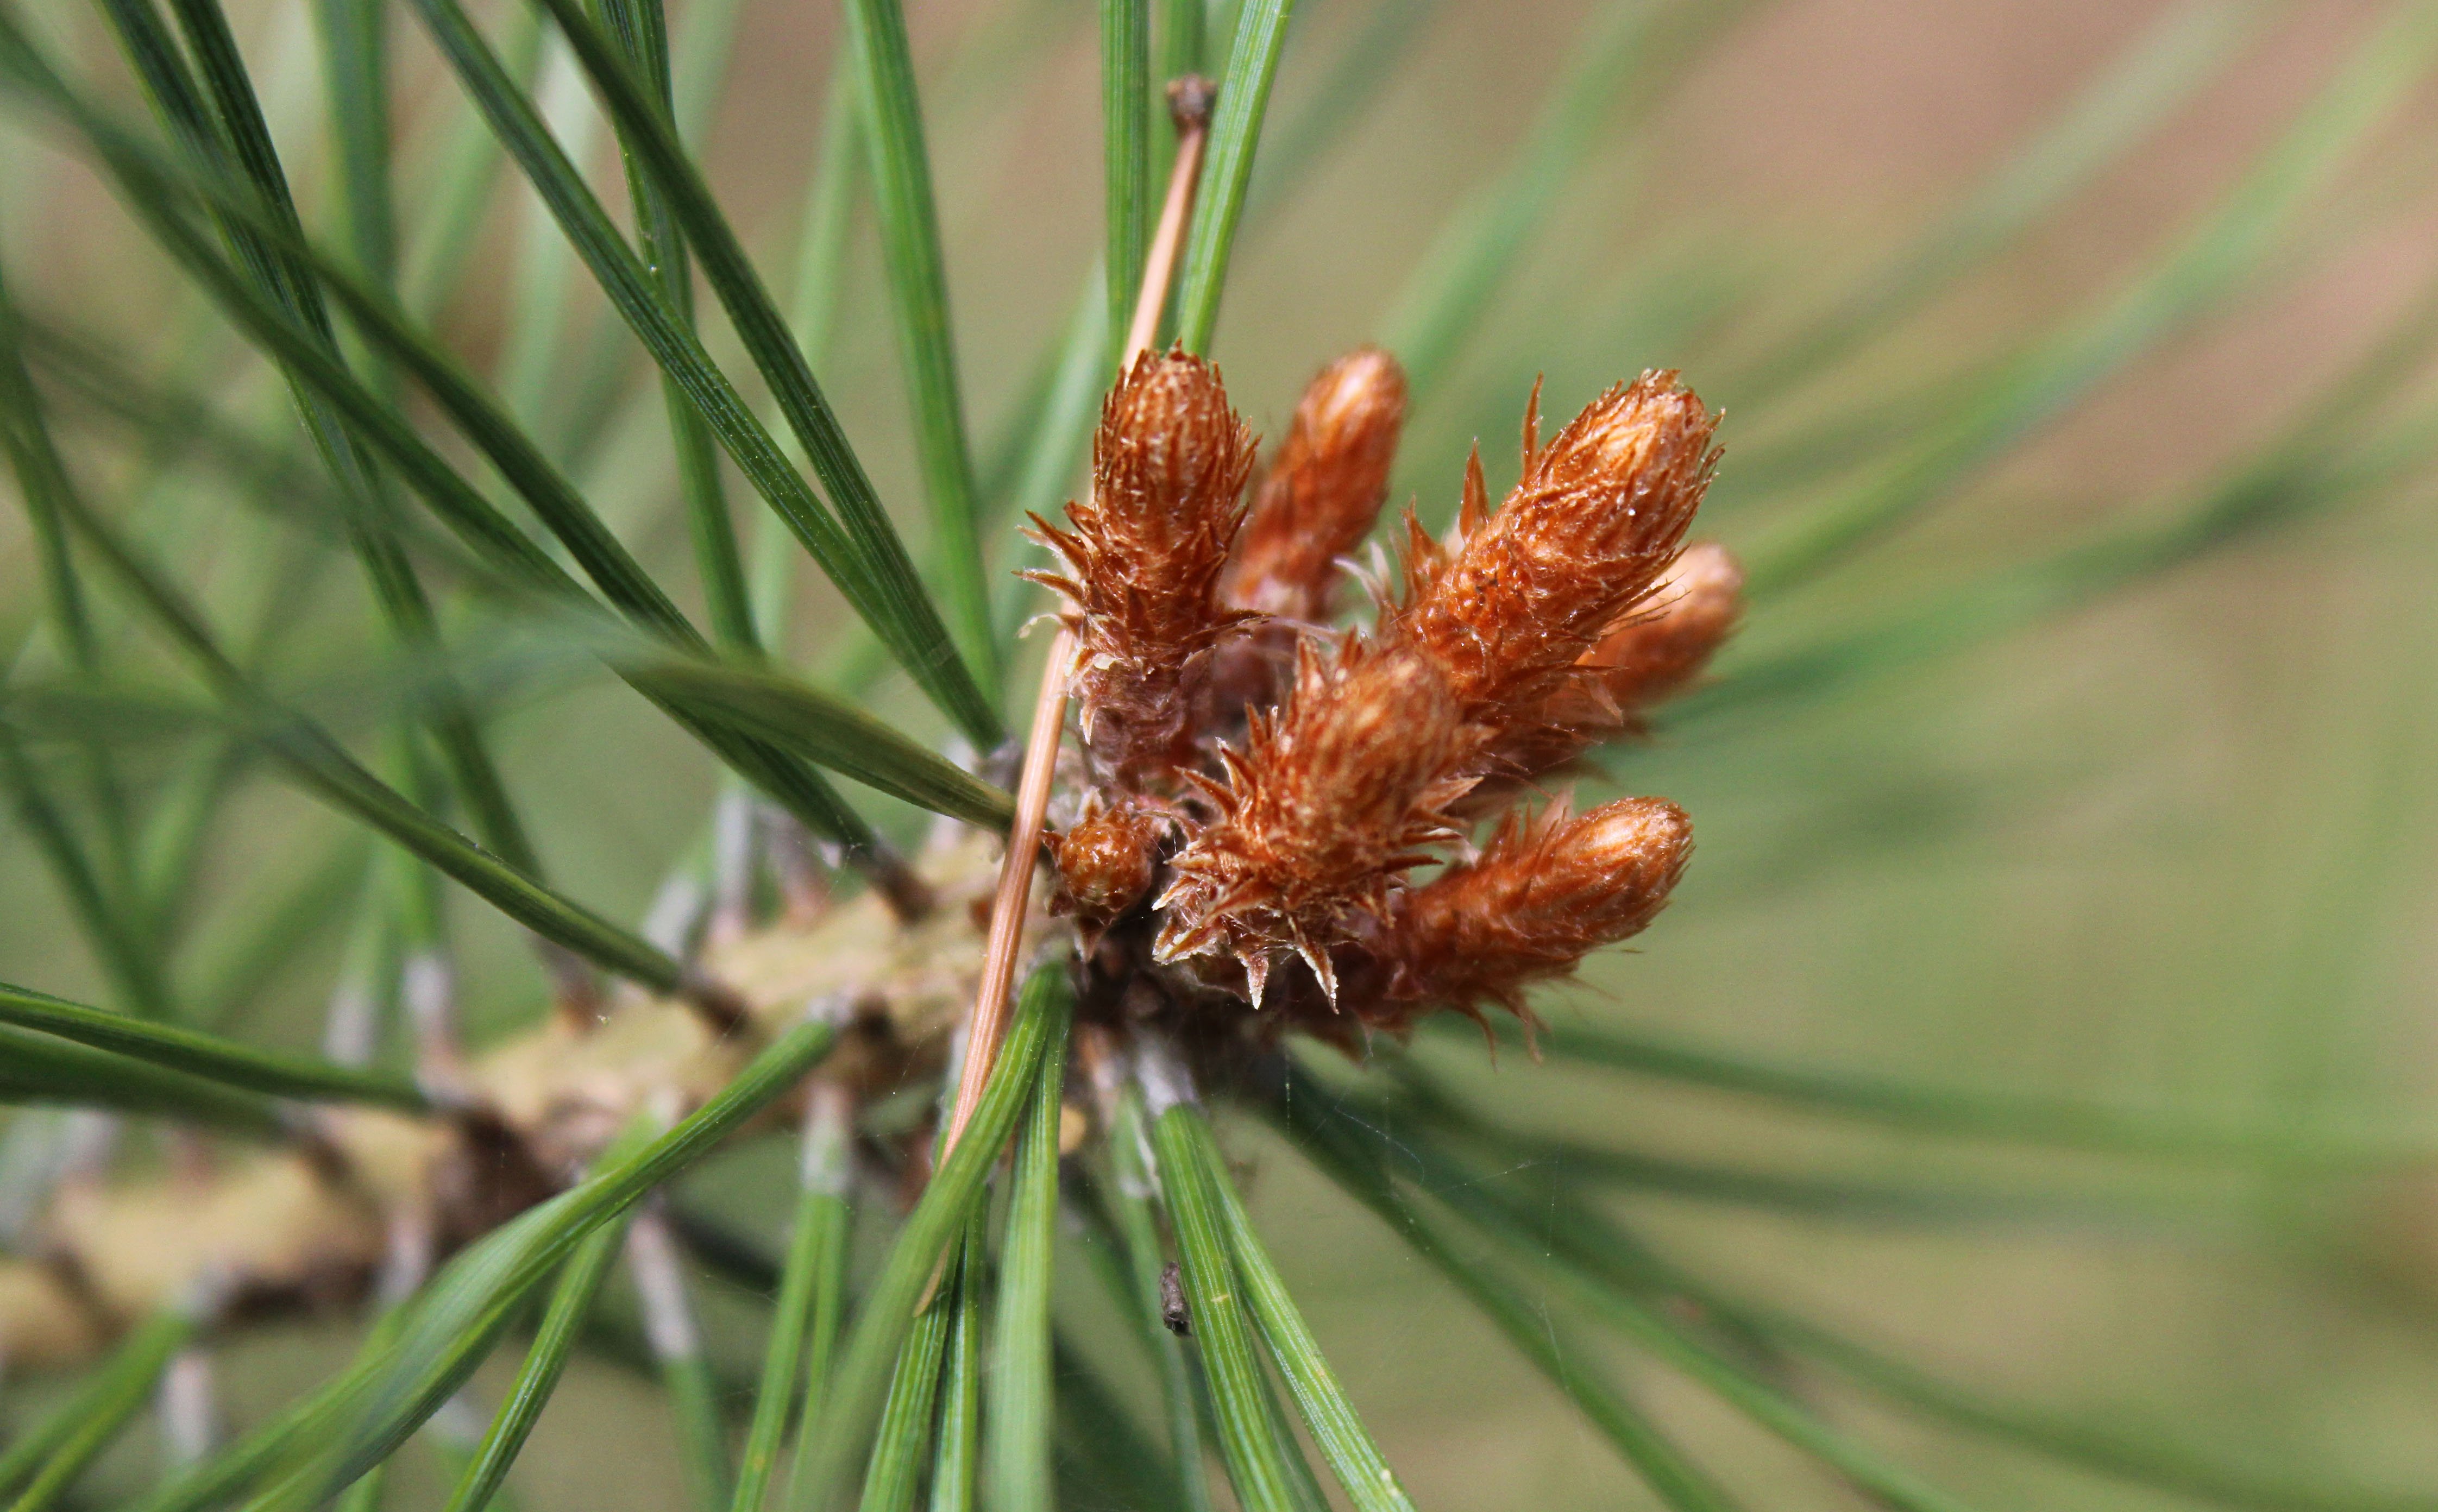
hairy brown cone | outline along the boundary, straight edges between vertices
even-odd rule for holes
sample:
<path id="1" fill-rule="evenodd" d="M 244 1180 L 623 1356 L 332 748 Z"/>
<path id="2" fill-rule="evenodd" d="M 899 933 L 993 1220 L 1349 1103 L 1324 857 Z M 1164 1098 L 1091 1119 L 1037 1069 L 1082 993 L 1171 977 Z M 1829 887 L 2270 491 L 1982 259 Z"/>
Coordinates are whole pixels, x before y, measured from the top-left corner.
<path id="1" fill-rule="evenodd" d="M 1213 654 L 1203 723 L 1215 732 L 1232 729 L 1249 710 L 1276 702 L 1291 679 L 1298 635 L 1330 620 L 1341 571 L 1338 559 L 1356 549 L 1377 521 L 1404 418 L 1406 381 L 1394 358 L 1375 347 L 1361 347 L 1328 365 L 1305 387 L 1288 431 L 1262 479 L 1221 591 L 1228 606 L 1270 617 L 1222 642 Z"/>
<path id="2" fill-rule="evenodd" d="M 1255 456 L 1255 437 L 1230 409 L 1216 368 L 1178 350 L 1140 359 L 1108 396 L 1094 443 L 1092 496 L 1067 508 L 1072 531 L 1061 532 L 1034 517 L 1036 535 L 1061 558 L 1066 573 L 1028 573 L 1069 600 L 1065 620 L 1079 642 L 1071 685 L 1086 747 L 1120 786 L 1139 791 L 1157 783 L 1190 756 L 1192 741 L 1189 693 L 1217 638 L 1247 616 L 1220 606 L 1216 589 L 1245 514 L 1239 501 Z"/>
<path id="3" fill-rule="evenodd" d="M 1227 784 L 1194 779 L 1219 815 L 1171 862 L 1175 878 L 1157 903 L 1168 914 L 1157 943 L 1157 958 L 1171 963 L 1225 948 L 1242 963 L 1258 1005 L 1274 960 L 1291 949 L 1303 958 L 1334 997 L 1329 947 L 1349 938 L 1352 915 L 1385 910 L 1390 882 L 1404 870 L 1434 859 L 1422 848 L 1456 837 L 1444 811 L 1472 782 L 1452 775 L 1478 746 L 1482 732 L 1466 725 L 1441 675 L 1427 661 L 1351 638 L 1332 656 L 1307 642 L 1299 648 L 1295 688 L 1277 713 L 1254 717 L 1243 753 L 1222 748 Z"/>
<path id="4" fill-rule="evenodd" d="M 1512 780 L 1548 771 L 1619 730 L 1636 728 L 1640 712 L 1678 692 L 1698 676 L 1734 629 L 1740 613 L 1741 569 L 1730 553 L 1713 542 L 1687 546 L 1658 583 L 1577 661 L 1574 673 L 1528 716 L 1512 725 L 1493 749 L 1487 765 L 1493 774 Z"/>
<path id="5" fill-rule="evenodd" d="M 1320 624 L 1330 618 L 1333 589 L 1341 574 L 1336 560 L 1353 551 L 1372 529 L 1384 500 L 1404 413 L 1406 392 L 1404 372 L 1388 353 L 1367 345 L 1339 358 L 1313 379 L 1299 400 L 1291 426 L 1259 487 L 1223 590 L 1228 605 L 1284 619 Z"/>
<path id="6" fill-rule="evenodd" d="M 1393 1001 L 1475 1011 L 1489 1003 L 1524 1014 L 1524 987 L 1571 973 L 1590 951 L 1636 935 L 1662 909 L 1690 853 L 1690 822 L 1682 810 L 1662 799 L 1621 799 L 1572 818 L 1563 799 L 1531 818 L 1510 811 L 1477 859 L 1397 896 L 1385 927 L 1369 945 L 1386 974 L 1385 995 Z"/>
<path id="7" fill-rule="evenodd" d="M 1477 456 L 1469 466 L 1457 542 L 1433 544 L 1410 521 L 1406 599 L 1382 622 L 1382 637 L 1440 666 L 1467 718 L 1502 730 L 1525 722 L 1563 684 L 1570 669 L 1665 572 L 1709 481 L 1716 455 L 1709 446 L 1716 421 L 1671 373 L 1650 373 L 1596 399 L 1544 448 L 1537 439 L 1537 397 L 1526 422 L 1522 477 L 1500 509 L 1486 516 Z"/>

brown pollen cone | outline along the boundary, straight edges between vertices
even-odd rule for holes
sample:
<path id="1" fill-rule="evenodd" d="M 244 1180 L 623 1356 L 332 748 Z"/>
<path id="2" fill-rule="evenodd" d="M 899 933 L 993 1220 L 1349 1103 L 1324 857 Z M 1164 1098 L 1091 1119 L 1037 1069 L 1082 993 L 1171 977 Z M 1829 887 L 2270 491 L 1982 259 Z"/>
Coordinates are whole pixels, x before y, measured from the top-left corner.
<path id="1" fill-rule="evenodd" d="M 1256 454 L 1254 436 L 1230 409 L 1216 368 L 1178 350 L 1140 359 L 1107 397 L 1094 443 L 1092 497 L 1069 505 L 1069 532 L 1034 520 L 1038 536 L 1061 559 L 1066 572 L 1027 574 L 1063 594 L 1079 647 L 1071 684 L 1087 749 L 1122 786 L 1140 791 L 1174 771 L 1192 753 L 1190 686 L 1202 676 L 1210 645 L 1246 615 L 1221 607 L 1216 590 L 1244 515 L 1239 500 Z"/>
<path id="2" fill-rule="evenodd" d="M 1441 668 L 1467 718 L 1502 730 L 1528 722 L 1539 706 L 1564 684 L 1573 665 L 1650 589 L 1669 567 L 1712 473 L 1714 419 L 1671 373 L 1648 373 L 1595 400 L 1545 447 L 1538 444 L 1536 417 L 1527 414 L 1522 478 L 1500 509 L 1485 517 L 1477 462 L 1469 468 L 1459 542 L 1438 546 L 1410 525 L 1406 601 L 1383 624 L 1383 639 L 1410 648 Z"/>
<path id="3" fill-rule="evenodd" d="M 1283 619 L 1321 624 L 1330 618 L 1332 591 L 1340 576 L 1337 560 L 1358 547 L 1376 521 L 1386 492 L 1405 408 L 1406 389 L 1403 370 L 1387 352 L 1367 345 L 1336 360 L 1313 379 L 1299 399 L 1291 426 L 1258 489 L 1223 590 L 1228 605 Z"/>
<path id="4" fill-rule="evenodd" d="M 1506 778 L 1525 778 L 1552 769 L 1621 730 L 1634 729 L 1642 712 L 1684 688 L 1698 676 L 1735 627 L 1740 612 L 1741 569 L 1730 553 L 1713 542 L 1687 546 L 1658 583 L 1619 619 L 1599 643 L 1580 658 L 1571 676 L 1528 716 L 1513 725 L 1492 751 L 1490 770 Z"/>
<path id="5" fill-rule="evenodd" d="M 1387 973 L 1386 997 L 1416 1007 L 1444 1006 L 1477 1014 L 1483 1004 L 1496 1004 L 1524 1016 L 1524 987 L 1570 974 L 1590 951 L 1638 934 L 1663 907 L 1690 853 L 1690 822 L 1681 809 L 1661 799 L 1635 798 L 1613 801 L 1580 817 L 1569 817 L 1563 800 L 1531 819 L 1510 812 L 1477 858 L 1398 897 L 1392 914 L 1370 948 Z"/>
<path id="6" fill-rule="evenodd" d="M 1329 947 L 1351 938 L 1352 916 L 1385 910 L 1390 884 L 1402 870 L 1433 859 L 1422 848 L 1454 837 L 1444 810 L 1471 785 L 1471 779 L 1449 777 L 1477 747 L 1481 731 L 1465 724 L 1440 673 L 1421 658 L 1390 654 L 1352 638 L 1333 656 L 1307 642 L 1299 647 L 1296 685 L 1281 711 L 1253 718 L 1244 752 L 1222 748 L 1228 783 L 1195 781 L 1218 813 L 1171 863 L 1175 879 L 1158 902 L 1167 916 L 1157 944 L 1157 958 L 1169 963 L 1225 949 L 1242 963 L 1257 1005 L 1274 959 L 1290 949 L 1303 958 L 1334 998 Z"/>

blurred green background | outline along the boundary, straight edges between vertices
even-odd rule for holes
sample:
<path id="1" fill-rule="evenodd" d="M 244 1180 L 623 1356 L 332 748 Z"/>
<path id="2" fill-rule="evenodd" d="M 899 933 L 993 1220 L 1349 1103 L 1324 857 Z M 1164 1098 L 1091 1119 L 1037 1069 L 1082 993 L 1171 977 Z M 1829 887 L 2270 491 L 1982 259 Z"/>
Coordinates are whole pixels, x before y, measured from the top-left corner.
<path id="1" fill-rule="evenodd" d="M 1535 375 L 1553 417 L 1646 366 L 1671 366 L 1726 416 L 1721 482 L 1698 532 L 1780 565 L 1713 685 L 1608 765 L 1622 788 L 1674 798 L 1695 816 L 1699 857 L 1661 923 L 1544 1004 L 1545 1014 L 1942 1088 L 2072 1096 L 2245 1130 L 2362 1129 L 2382 1146 L 2437 1149 L 2431 800 L 2438 792 L 2438 536 L 2417 349 L 2297 433 L 2285 428 L 2424 305 L 2437 265 L 2429 58 L 2373 43 L 2400 12 L 2378 5 L 1833 0 L 1611 8 L 1492 0 L 1306 0 L 1281 76 L 1215 350 L 1240 409 L 1274 436 L 1309 372 L 1356 342 L 1386 339 L 1419 370 L 1396 498 L 1443 520 L 1475 438 L 1499 487 Z M 1871 1131 L 1738 1098 L 1425 1039 L 1422 1058 L 1516 1120 L 1610 1147 L 1787 1178 L 1783 1191 L 1652 1181 L 1618 1197 L 1683 1262 L 2072 1423 L 2146 1433 L 2272 1477 L 2438 1488 L 2438 1175 L 2410 1155 L 2328 1165 L 2120 1160 Z M 984 461 L 1021 450 L 1025 400 L 1101 247 L 1097 42 L 1083 0 L 912 4 L 967 396 Z M 1257 1215 L 1352 1393 L 1425 1507 L 1655 1506 L 1563 1398 L 1392 1238 L 1247 1127 Z M 505 181 L 440 326 L 559 448 L 646 564 L 690 580 L 656 385 Z M 716 781 L 703 755 L 622 689 L 541 654 L 499 670 L 497 746 L 556 872 L 580 898 L 631 919 L 700 831 Z M 221 472 L 92 419 L 84 466 L 235 624 L 261 624 L 283 682 L 361 731 L 391 694 L 353 571 L 293 524 L 232 502 Z M 80 166 L 12 122 L 0 150 L 0 253 L 30 308 L 294 450 L 277 383 L 183 291 Z M 256 1032 L 310 1043 L 340 950 L 325 902 L 362 870 L 339 822 L 261 779 L 217 831 L 187 970 Z M 732 67 L 696 75 L 712 178 L 782 288 L 832 69 L 832 7 L 742 0 Z M 580 1362 L 513 1482 L 526 1507 L 661 1508 L 680 1494 L 666 1418 L 616 1365 Z M 2185 1506 L 1803 1380 L 1816 1404 L 1984 1508 Z M 823 379 L 891 501 L 919 493 L 874 237 L 860 210 Z M 1755 1507 L 1866 1504 L 1680 1380 L 1575 1329 L 1564 1347 L 1615 1363 Z M 87 998 L 105 991 L 29 846 L 0 849 L 0 977 Z M 293 174 L 310 195 L 327 176 L 305 9 L 260 0 L 237 11 Z M 453 917 L 477 1035 L 506 1033 L 538 1011 L 542 985 L 504 925 L 470 905 Z M 227 1354 L 232 1410 L 257 1413 L 339 1357 L 335 1325 L 273 1329 Z M 2160 545 L 2272 446 L 2303 448 L 2265 527 Z M 399 19 L 406 184 L 456 101 L 419 32 Z M 783 1151 L 744 1149 L 698 1180 L 700 1200 L 773 1237 L 751 1195 Z M 800 571 L 794 655 L 817 670 L 849 656 L 829 588 Z M 30 617 L 37 573 L 17 510 L 0 511 L 0 617 Z M 2338 150 L 2263 188 L 2310 113 L 2339 111 L 2367 102 Z M 30 9 L 130 101 L 100 27 L 68 0 Z M 1882 531 L 1815 565 L 1800 552 L 1809 523 L 1894 500 Z M 171 785 L 192 746 L 136 728 L 126 742 L 138 780 Z M 545 83 L 606 184 L 615 160 L 571 78 Z M 711 1283 L 715 1312 L 749 1369 L 755 1303 Z M 243 924 L 292 907 L 309 927 L 248 959 Z M 437 1504 L 438 1473 L 408 1454 L 394 1504 Z M 930 736 L 938 721 L 887 678 L 874 704 Z M 2361 439 L 2392 446 L 2368 483 L 2332 482 Z M 711 59 L 720 12 L 696 0 L 672 15 Z M 1098 1301 L 1077 1265 L 1073 1318 L 1086 1334 Z"/>

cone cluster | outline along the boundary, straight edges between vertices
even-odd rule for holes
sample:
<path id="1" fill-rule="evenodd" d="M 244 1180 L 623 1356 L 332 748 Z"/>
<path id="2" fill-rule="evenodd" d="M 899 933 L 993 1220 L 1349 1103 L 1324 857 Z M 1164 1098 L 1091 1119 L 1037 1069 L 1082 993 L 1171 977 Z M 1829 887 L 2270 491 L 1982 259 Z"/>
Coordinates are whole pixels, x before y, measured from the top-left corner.
<path id="1" fill-rule="evenodd" d="M 1067 529 L 1034 521 L 1062 570 L 1034 575 L 1059 592 L 1077 651 L 1068 675 L 1082 730 L 1086 779 L 1054 847 L 1063 906 L 1078 915 L 1100 956 L 1132 954 L 1178 1001 L 1232 1000 L 1342 1041 L 1363 1029 L 1401 1029 L 1428 1009 L 1525 1011 L 1524 989 L 1572 973 L 1588 952 L 1640 932 L 1663 906 L 1690 853 L 1687 818 L 1663 799 L 1623 799 L 1577 815 L 1564 796 L 1534 801 L 1591 745 L 1638 730 L 1644 711 L 1694 679 L 1737 621 L 1740 573 L 1722 548 L 1683 542 L 1716 464 L 1715 417 L 1668 372 L 1610 389 L 1544 445 L 1534 397 L 1527 412 L 1519 482 L 1493 509 L 1475 448 L 1452 531 L 1434 538 L 1406 509 L 1399 571 L 1378 574 L 1370 628 L 1336 627 L 1351 556 L 1378 522 L 1404 412 L 1404 378 L 1391 357 L 1367 347 L 1335 361 L 1312 381 L 1247 502 L 1257 448 L 1212 366 L 1180 351 L 1145 356 L 1121 378 L 1095 435 L 1092 498 L 1069 506 Z"/>

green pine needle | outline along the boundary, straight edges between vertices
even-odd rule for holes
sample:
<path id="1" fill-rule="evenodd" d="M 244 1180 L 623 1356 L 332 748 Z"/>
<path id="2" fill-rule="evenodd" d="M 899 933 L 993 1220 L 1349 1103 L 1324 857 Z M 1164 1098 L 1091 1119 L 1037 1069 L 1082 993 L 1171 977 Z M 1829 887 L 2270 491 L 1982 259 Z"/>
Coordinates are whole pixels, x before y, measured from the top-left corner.
<path id="1" fill-rule="evenodd" d="M 1062 963 L 1036 968 L 1023 984 L 1015 1013 L 980 1099 L 960 1143 L 941 1164 L 901 1228 L 881 1273 L 865 1292 L 811 1441 L 799 1487 L 798 1506 L 823 1505 L 843 1485 L 850 1465 L 861 1462 L 865 1439 L 880 1411 L 903 1345 L 918 1321 L 917 1310 L 964 1228 L 986 1177 L 1034 1094 L 1043 1061 L 1063 1061 L 1071 996 Z M 920 1317 L 934 1317 L 941 1310 L 937 1296 Z"/>
<path id="2" fill-rule="evenodd" d="M 850 1217 L 845 1199 L 852 1135 L 850 1106 L 842 1089 L 816 1088 L 809 1094 L 800 1191 L 769 1327 L 763 1367 L 734 1485 L 732 1512 L 761 1512 L 801 1385 L 804 1389 L 806 1416 L 816 1413 L 836 1327 L 844 1262 L 843 1247 Z"/>
<path id="3" fill-rule="evenodd" d="M 1052 1512 L 1056 1503 L 1051 1453 L 1054 1420 L 1051 1331 L 1052 1266 L 1058 1200 L 1062 1097 L 1066 1068 L 1062 1061 L 1042 1061 L 1035 1092 L 1016 1134 L 1007 1215 L 999 1247 L 997 1306 L 990 1335 L 991 1363 L 988 1389 L 987 1480 L 993 1512 Z"/>
<path id="4" fill-rule="evenodd" d="M 990 615 L 977 492 L 967 433 L 931 176 L 905 20 L 897 0 L 847 0 L 848 44 L 858 63 L 862 129 L 914 422 L 915 447 L 930 505 L 933 540 L 930 555 L 962 649 L 985 690 L 998 686 L 999 652 Z"/>
<path id="5" fill-rule="evenodd" d="M 650 1191 L 702 1158 L 745 1121 L 797 1083 L 835 1043 L 835 1029 L 825 1022 L 806 1021 L 771 1043 L 714 1097 L 672 1129 L 629 1152 L 614 1146 L 588 1179 L 496 1230 L 458 1255 L 422 1289 L 392 1336 L 379 1340 L 297 1434 L 306 1451 L 275 1483 L 265 1511 L 312 1505 L 381 1462 L 464 1383 L 539 1284 L 558 1270 L 589 1235 L 615 1221 Z"/>
<path id="6" fill-rule="evenodd" d="M 553 1288 L 537 1333 L 470 1462 L 451 1491 L 444 1512 L 485 1512 L 495 1505 L 508 1472 L 555 1390 L 623 1240 L 626 1225 L 614 1221 L 591 1232 L 567 1258 Z"/>
<path id="7" fill-rule="evenodd" d="M 575 168 L 555 144 L 536 112 L 454 0 L 418 0 L 418 8 L 445 55 L 629 326 L 706 418 L 724 448 L 912 676 L 979 745 L 996 746 L 1000 723 L 947 645 L 946 634 L 852 450 L 751 267 L 662 117 L 596 27 L 570 5 L 554 5 L 553 15 L 569 38 L 697 255 L 831 496 L 832 509 L 819 501 L 683 321 L 669 308 Z"/>
<path id="8" fill-rule="evenodd" d="M 1195 1133 L 1201 1114 L 1190 1104 L 1178 1103 L 1155 1117 L 1152 1134 L 1165 1204 L 1175 1232 L 1194 1344 L 1217 1417 L 1219 1445 L 1239 1502 L 1249 1512 L 1302 1512 L 1309 1471 L 1293 1463 L 1301 1452 L 1274 1417 L 1268 1382 L 1246 1315 L 1241 1279 L 1226 1235 L 1224 1204 L 1208 1180 Z"/>
<path id="9" fill-rule="evenodd" d="M 201 1031 L 95 1009 L 0 982 L 0 1022 L 53 1035 L 192 1076 L 274 1096 L 370 1102 L 416 1112 L 428 1110 L 428 1100 L 411 1081 L 374 1071 L 361 1070 L 274 1050 L 250 1046 Z"/>
<path id="10" fill-rule="evenodd" d="M 193 1335 L 196 1321 L 182 1308 L 164 1309 L 133 1328 L 108 1360 L 96 1367 L 72 1399 L 0 1454 L 0 1493 L 9 1494 L 9 1512 L 44 1512 L 67 1492 L 82 1470 L 124 1432 L 135 1415 L 150 1401 L 153 1387 L 178 1349 Z"/>
<path id="11" fill-rule="evenodd" d="M 1412 1503 L 1342 1390 L 1252 1226 L 1209 1126 L 1196 1108 L 1181 1107 L 1170 1115 L 1180 1126 L 1171 1142 L 1194 1168 L 1193 1179 L 1204 1192 L 1216 1198 L 1228 1246 L 1246 1302 L 1269 1349 L 1295 1396 L 1316 1443 L 1358 1512 L 1412 1512 Z"/>
<path id="12" fill-rule="evenodd" d="M 1177 340 L 1190 352 L 1207 352 L 1214 329 L 1233 243 L 1245 202 L 1271 88 L 1282 52 L 1294 0 L 1252 0 L 1242 10 L 1218 96 L 1192 221 L 1187 232 L 1176 301 Z"/>
<path id="13" fill-rule="evenodd" d="M 1686 1451 L 1624 1394 L 1564 1353 L 1542 1312 L 1499 1274 L 1456 1248 L 1404 1198 L 1382 1169 L 1360 1150 L 1349 1150 L 1347 1136 L 1322 1124 L 1313 1098 L 1298 1096 L 1281 1103 L 1281 1120 L 1307 1156 L 1348 1193 L 1376 1213 L 1399 1237 L 1467 1295 L 1517 1349 L 1551 1380 L 1618 1450 L 1655 1495 L 1676 1512 L 1734 1512 L 1738 1505 Z"/>

